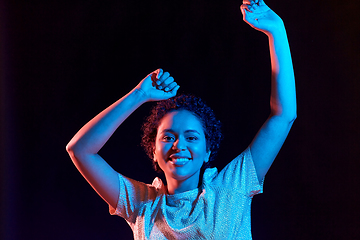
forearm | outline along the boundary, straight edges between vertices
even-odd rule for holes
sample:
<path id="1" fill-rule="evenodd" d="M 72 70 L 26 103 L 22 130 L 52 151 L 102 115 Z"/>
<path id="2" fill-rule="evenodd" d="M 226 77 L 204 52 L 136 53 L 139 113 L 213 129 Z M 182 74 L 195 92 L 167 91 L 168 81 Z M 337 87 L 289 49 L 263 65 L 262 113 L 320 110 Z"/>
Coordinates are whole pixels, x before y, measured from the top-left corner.
<path id="1" fill-rule="evenodd" d="M 290 50 L 286 32 L 285 27 L 282 25 L 275 30 L 271 33 L 267 33 L 269 39 L 269 43 L 271 60 L 272 77 L 271 90 L 271 98 L 270 102 L 271 110 L 271 115 L 280 116 L 286 120 L 293 121 L 296 117 L 296 101 L 295 80 Z"/>
<path id="2" fill-rule="evenodd" d="M 82 127 L 70 141 L 67 146 L 67 151 L 72 153 L 76 155 L 91 154 L 95 154 L 99 151 L 125 119 L 142 104 L 146 101 L 143 94 L 141 90 L 134 89 L 129 93 L 122 98 L 117 101 L 104 110 Z"/>
<path id="3" fill-rule="evenodd" d="M 260 129 L 258 133 L 250 145 L 250 149 L 252 154 L 253 160 L 259 181 L 261 181 L 267 172 L 279 151 L 288 134 L 293 122 L 296 117 L 296 104 L 295 81 L 291 55 L 285 28 L 281 18 L 265 4 L 263 0 L 254 1 L 244 0 L 241 9 L 245 23 L 246 22 L 255 29 L 265 33 L 268 37 L 269 41 L 271 60 L 272 79 L 271 86 L 271 98 L 270 102 L 271 108 L 271 112 L 270 116 Z"/>

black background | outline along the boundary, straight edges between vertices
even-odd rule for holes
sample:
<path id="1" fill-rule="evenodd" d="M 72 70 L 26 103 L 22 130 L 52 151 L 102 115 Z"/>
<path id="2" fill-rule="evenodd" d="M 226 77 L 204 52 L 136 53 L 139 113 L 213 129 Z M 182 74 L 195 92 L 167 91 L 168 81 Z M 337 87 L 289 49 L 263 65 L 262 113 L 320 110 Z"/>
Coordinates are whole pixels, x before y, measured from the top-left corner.
<path id="1" fill-rule="evenodd" d="M 216 165 L 220 169 L 238 154 L 245 149 L 269 113 L 270 64 L 267 37 L 244 24 L 239 8 L 241 1 L 66 1 L 18 1 L 1 1 L 0 9 L 1 89 L 1 209 L 1 239 L 132 239 L 132 232 L 122 218 L 109 215 L 107 206 L 79 174 L 65 151 L 66 144 L 81 126 L 106 107 L 128 92 L 148 73 L 160 67 L 169 72 L 181 86 L 180 93 L 193 93 L 203 98 L 212 107 L 223 124 L 225 136 Z M 312 2 L 277 0 L 270 0 L 266 3 L 282 17 L 286 25 L 293 58 L 297 84 L 298 106 L 298 117 L 284 146 L 266 177 L 264 194 L 254 197 L 252 208 L 253 239 L 360 239 L 359 177 L 360 165 L 360 106 L 360 50 L 360 3 L 356 1 L 320 1 Z M 152 105 L 146 103 L 124 123 L 101 151 L 101 155 L 118 171 L 129 177 L 149 183 L 156 176 L 140 144 L 140 126 Z"/>

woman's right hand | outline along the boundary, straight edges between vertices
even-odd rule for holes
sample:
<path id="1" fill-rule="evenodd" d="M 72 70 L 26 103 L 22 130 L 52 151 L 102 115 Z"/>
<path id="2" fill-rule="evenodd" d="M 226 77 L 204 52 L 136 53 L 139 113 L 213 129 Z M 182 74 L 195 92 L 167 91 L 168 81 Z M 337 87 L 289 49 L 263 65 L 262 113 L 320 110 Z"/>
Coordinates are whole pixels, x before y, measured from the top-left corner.
<path id="1" fill-rule="evenodd" d="M 174 80 L 174 78 L 170 76 L 169 72 L 165 72 L 161 69 L 157 69 L 148 75 L 134 88 L 140 90 L 144 95 L 146 101 L 154 101 L 165 100 L 172 97 L 176 96 L 177 91 L 180 87 Z"/>

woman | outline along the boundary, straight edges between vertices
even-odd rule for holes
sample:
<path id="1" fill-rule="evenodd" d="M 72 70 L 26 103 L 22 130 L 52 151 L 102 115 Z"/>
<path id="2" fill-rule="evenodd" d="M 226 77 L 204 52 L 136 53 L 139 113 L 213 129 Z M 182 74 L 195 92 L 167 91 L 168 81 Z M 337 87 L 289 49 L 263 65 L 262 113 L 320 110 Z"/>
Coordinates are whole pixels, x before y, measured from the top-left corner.
<path id="1" fill-rule="evenodd" d="M 271 98 L 271 114 L 247 149 L 225 167 L 219 174 L 215 168 L 205 168 L 216 152 L 221 135 L 219 131 L 219 123 L 214 117 L 211 110 L 197 98 L 190 96 L 175 97 L 179 86 L 169 74 L 159 69 L 149 74 L 130 92 L 100 113 L 83 127 L 67 145 L 67 150 L 76 167 L 96 191 L 109 205 L 111 214 L 115 214 L 124 218 L 133 230 L 135 239 L 251 239 L 250 216 L 250 208 L 252 197 L 262 191 L 262 181 L 286 138 L 296 116 L 296 104 L 295 83 L 290 51 L 283 21 L 262 1 L 252 1 L 246 0 L 240 8 L 245 22 L 255 29 L 265 33 L 269 39 L 272 71 Z M 118 173 L 108 165 L 106 161 L 99 156 L 98 152 L 123 121 L 142 104 L 151 101 L 159 101 L 144 127 L 143 145 L 154 163 L 156 169 L 164 172 L 167 185 L 165 185 L 157 177 L 152 184 L 145 184 L 128 178 Z M 206 170 L 202 175 L 202 168 Z"/>

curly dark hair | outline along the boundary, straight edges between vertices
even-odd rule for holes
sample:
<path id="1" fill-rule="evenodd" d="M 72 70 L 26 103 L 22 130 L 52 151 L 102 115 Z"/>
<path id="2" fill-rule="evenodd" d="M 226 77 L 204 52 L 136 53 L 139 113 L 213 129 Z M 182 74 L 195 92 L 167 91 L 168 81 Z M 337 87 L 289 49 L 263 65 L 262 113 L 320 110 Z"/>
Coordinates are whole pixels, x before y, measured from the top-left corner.
<path id="1" fill-rule="evenodd" d="M 221 122 L 217 120 L 213 111 L 210 107 L 207 106 L 201 98 L 191 95 L 183 95 L 185 94 L 161 101 L 160 101 L 153 107 L 150 114 L 147 118 L 142 127 L 143 134 L 141 143 L 150 159 L 153 159 L 153 154 L 158 127 L 161 120 L 167 113 L 177 110 L 187 110 L 196 116 L 200 121 L 204 130 L 206 141 L 206 149 L 211 151 L 209 161 L 203 165 L 203 169 L 210 167 L 217 154 L 222 139 L 221 126 Z M 162 172 L 157 162 L 153 161 L 152 160 L 154 168 L 157 172 Z"/>

